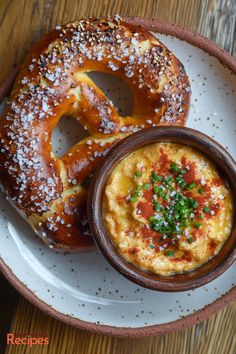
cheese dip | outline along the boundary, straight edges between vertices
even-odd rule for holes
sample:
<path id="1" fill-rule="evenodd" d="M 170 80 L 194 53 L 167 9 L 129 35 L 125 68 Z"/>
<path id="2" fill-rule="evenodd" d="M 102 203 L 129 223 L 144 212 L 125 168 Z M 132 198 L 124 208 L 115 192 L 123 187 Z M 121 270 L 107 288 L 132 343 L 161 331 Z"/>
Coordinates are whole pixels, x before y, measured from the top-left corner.
<path id="1" fill-rule="evenodd" d="M 202 153 L 191 147 L 180 144 L 162 142 L 145 146 L 132 153 L 122 160 L 114 169 L 108 179 L 103 202 L 104 218 L 111 239 L 123 257 L 131 263 L 144 270 L 161 275 L 168 275 L 190 271 L 200 267 L 219 252 L 230 234 L 233 221 L 233 211 L 232 194 L 224 180 L 219 174 L 213 162 Z"/>

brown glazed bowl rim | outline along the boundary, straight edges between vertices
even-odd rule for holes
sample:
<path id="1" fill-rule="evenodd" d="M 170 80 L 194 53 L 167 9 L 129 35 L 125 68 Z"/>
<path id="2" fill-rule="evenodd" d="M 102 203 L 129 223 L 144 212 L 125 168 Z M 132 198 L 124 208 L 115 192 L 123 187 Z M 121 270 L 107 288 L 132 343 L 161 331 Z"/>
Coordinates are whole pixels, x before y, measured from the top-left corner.
<path id="1" fill-rule="evenodd" d="M 89 224 L 96 244 L 110 264 L 120 273 L 130 280 L 137 284 L 153 290 L 172 292 L 191 290 L 210 282 L 228 269 L 236 259 L 236 225 L 234 217 L 232 231 L 219 253 L 206 263 L 200 267 L 192 271 L 168 276 L 162 276 L 147 272 L 128 262 L 119 252 L 112 241 L 107 230 L 103 212 L 103 197 L 106 184 L 111 173 L 114 169 L 122 160 L 133 152 L 145 146 L 160 142 L 172 142 L 190 146 L 205 154 L 215 165 L 223 173 L 224 177 L 229 184 L 233 195 L 233 200 L 236 200 L 236 163 L 227 151 L 218 143 L 206 135 L 196 130 L 184 127 L 170 126 L 160 126 L 158 127 L 145 129 L 131 135 L 121 141 L 112 148 L 107 156 L 103 159 L 102 163 L 95 173 L 92 179 L 88 194 L 88 204 L 87 208 Z"/>
<path id="2" fill-rule="evenodd" d="M 19 279 L 18 279 L 9 266 L 0 257 L 0 271 L 18 292 L 47 315 L 49 315 L 58 320 L 75 327 L 92 332 L 124 338 L 125 337 L 139 338 L 154 335 L 162 335 L 187 328 L 207 319 L 226 306 L 236 300 L 236 285 L 227 292 L 212 302 L 210 299 L 206 306 L 198 310 L 170 322 L 166 322 L 159 324 L 148 325 L 139 327 L 118 327 L 114 325 L 99 324 L 80 319 L 63 313 L 59 310 L 55 309 L 41 299 Z M 236 59 L 215 43 L 209 39 L 193 31 L 175 24 L 160 20 L 150 18 L 138 17 L 122 17 L 125 21 L 139 25 L 147 30 L 179 38 L 213 56 L 234 73 L 236 74 Z M 14 69 L 0 86 L 0 98 L 1 100 L 8 95 L 14 82 L 18 69 Z"/>

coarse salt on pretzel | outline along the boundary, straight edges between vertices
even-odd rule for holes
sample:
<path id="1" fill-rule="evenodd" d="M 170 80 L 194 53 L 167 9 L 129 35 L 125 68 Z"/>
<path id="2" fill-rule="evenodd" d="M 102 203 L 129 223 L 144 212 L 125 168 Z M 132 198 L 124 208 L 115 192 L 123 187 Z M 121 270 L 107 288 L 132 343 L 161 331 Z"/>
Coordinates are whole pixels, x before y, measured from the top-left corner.
<path id="1" fill-rule="evenodd" d="M 0 183 L 9 200 L 26 219 L 41 238 L 52 248 L 77 251 L 89 250 L 94 246 L 89 232 L 86 214 L 86 189 L 83 185 L 84 180 L 89 176 L 112 145 L 128 134 L 143 128 L 164 124 L 184 125 L 189 108 L 190 90 L 188 79 L 183 66 L 169 50 L 151 34 L 143 29 L 124 22 L 117 15 L 113 18 L 103 19 L 87 18 L 62 26 L 58 26 L 32 49 L 21 69 L 11 95 L 5 112 L 0 121 Z M 133 95 L 134 107 L 130 117 L 120 117 L 115 108 L 104 94 L 85 73 L 90 71 L 100 71 L 115 75 L 123 79 L 129 86 Z M 73 115 L 84 127 L 90 135 L 74 146 L 62 158 L 56 158 L 53 152 L 51 140 L 52 133 L 60 118 L 65 114 Z"/>

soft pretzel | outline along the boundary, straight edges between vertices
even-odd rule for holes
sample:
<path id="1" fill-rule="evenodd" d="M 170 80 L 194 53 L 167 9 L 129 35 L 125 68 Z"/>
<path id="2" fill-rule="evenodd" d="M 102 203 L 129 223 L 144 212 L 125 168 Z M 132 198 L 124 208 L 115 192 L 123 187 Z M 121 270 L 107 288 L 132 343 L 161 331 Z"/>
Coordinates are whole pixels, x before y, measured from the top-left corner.
<path id="1" fill-rule="evenodd" d="M 189 107 L 190 89 L 188 79 L 183 66 L 175 56 L 158 40 L 151 34 L 143 29 L 124 22 L 117 16 L 112 19 L 84 19 L 62 26 L 58 26 L 32 49 L 21 69 L 11 95 L 5 112 L 0 121 L 0 183 L 10 201 L 30 224 L 38 235 L 52 248 L 61 248 L 65 250 L 88 250 L 93 246 L 86 217 L 86 189 L 83 183 L 113 144 L 128 134 L 143 128 L 163 124 L 184 125 Z M 102 92 L 85 73 L 90 71 L 101 71 L 116 75 L 126 81 L 132 91 L 134 103 L 133 111 L 131 117 L 120 117 L 115 108 Z M 51 141 L 52 133 L 60 118 L 66 114 L 73 115 L 87 129 L 89 136 L 71 148 L 65 155 L 58 159 L 53 154 Z"/>

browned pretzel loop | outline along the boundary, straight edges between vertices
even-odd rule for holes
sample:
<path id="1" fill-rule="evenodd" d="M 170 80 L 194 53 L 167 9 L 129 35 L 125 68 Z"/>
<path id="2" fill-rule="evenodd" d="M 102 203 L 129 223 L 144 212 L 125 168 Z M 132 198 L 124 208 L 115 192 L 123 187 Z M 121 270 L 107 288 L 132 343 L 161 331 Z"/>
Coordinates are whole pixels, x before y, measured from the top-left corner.
<path id="1" fill-rule="evenodd" d="M 0 182 L 9 199 L 50 247 L 71 250 L 89 250 L 93 244 L 89 234 L 86 213 L 86 189 L 82 184 L 95 168 L 112 145 L 128 134 L 143 128 L 164 124 L 183 125 L 186 120 L 189 104 L 190 89 L 188 79 L 183 66 L 175 56 L 158 40 L 150 33 L 138 27 L 124 22 L 117 16 L 111 19 L 84 19 L 62 26 L 58 26 L 32 49 L 20 71 L 5 112 L 0 121 Z M 120 117 L 116 109 L 104 94 L 86 74 L 91 71 L 99 71 L 118 76 L 128 84 L 132 92 L 134 105 L 132 114 L 128 117 Z M 53 152 L 51 141 L 53 131 L 61 117 L 66 114 L 75 116 L 90 135 L 75 145 L 62 158 L 56 158 Z"/>

